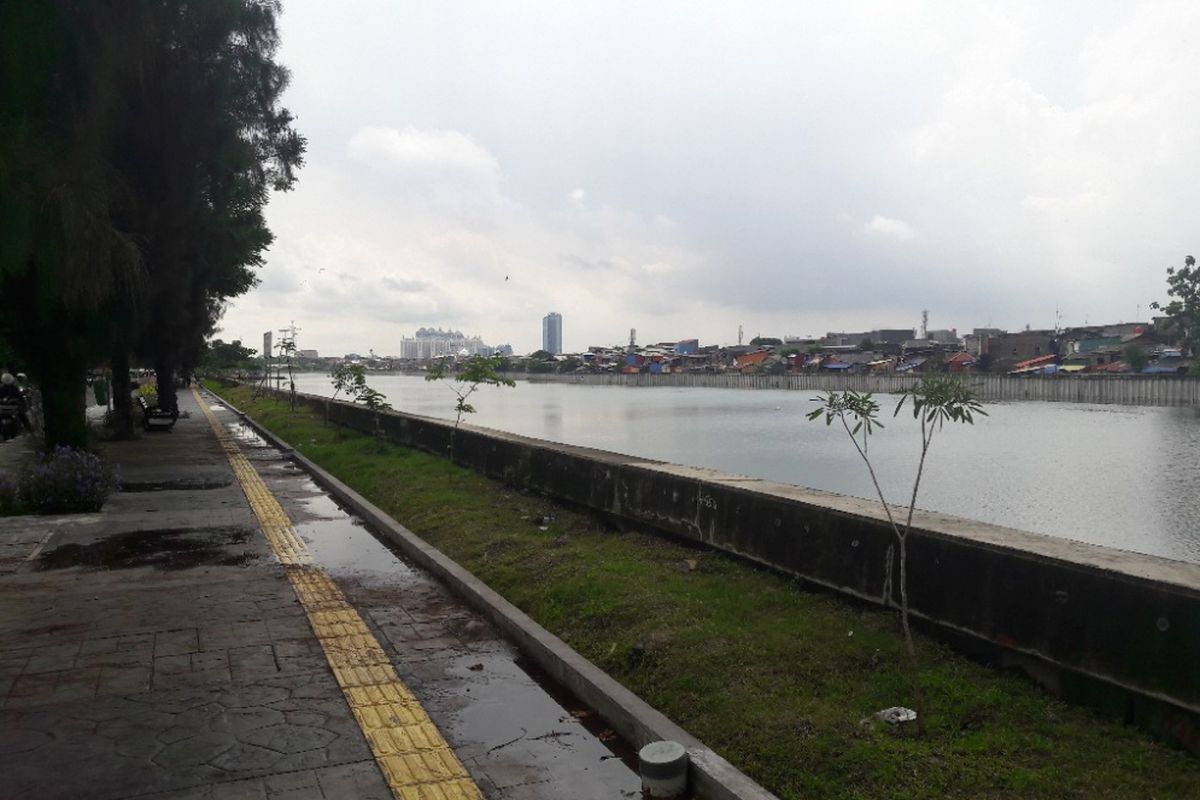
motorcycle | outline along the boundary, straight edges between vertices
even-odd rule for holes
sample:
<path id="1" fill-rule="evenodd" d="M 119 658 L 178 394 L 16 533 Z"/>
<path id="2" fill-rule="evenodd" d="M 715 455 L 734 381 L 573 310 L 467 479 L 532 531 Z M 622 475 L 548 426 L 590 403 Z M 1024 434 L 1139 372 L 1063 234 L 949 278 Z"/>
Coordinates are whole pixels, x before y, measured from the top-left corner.
<path id="1" fill-rule="evenodd" d="M 20 434 L 22 428 L 20 417 L 21 407 L 19 403 L 10 401 L 2 401 L 0 405 L 0 441 L 7 441 Z"/>

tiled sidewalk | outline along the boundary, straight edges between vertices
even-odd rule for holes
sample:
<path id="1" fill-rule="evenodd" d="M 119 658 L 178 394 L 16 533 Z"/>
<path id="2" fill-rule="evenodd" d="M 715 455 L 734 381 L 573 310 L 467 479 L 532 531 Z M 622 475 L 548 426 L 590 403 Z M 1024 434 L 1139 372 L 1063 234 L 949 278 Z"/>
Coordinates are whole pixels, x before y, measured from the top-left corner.
<path id="1" fill-rule="evenodd" d="M 190 413 L 171 431 L 105 447 L 133 491 L 117 495 L 99 515 L 0 519 L 0 793 L 11 798 L 362 798 L 393 798 L 280 562 L 271 551 L 207 421 L 188 393 L 180 393 L 181 407 Z M 638 778 L 587 728 L 588 712 L 559 702 L 520 666 L 517 653 L 433 580 L 401 561 L 279 454 L 244 430 L 227 410 L 216 408 L 219 421 L 227 425 L 313 555 L 368 625 L 400 676 L 435 722 L 486 798 L 616 798 L 637 796 Z"/>

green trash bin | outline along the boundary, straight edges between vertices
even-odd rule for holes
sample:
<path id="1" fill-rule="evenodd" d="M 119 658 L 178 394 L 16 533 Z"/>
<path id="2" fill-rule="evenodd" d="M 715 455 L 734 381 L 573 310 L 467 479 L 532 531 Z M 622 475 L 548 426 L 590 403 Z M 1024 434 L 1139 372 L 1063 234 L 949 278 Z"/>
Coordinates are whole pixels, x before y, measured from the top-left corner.
<path id="1" fill-rule="evenodd" d="M 108 390 L 106 382 L 102 381 L 96 381 L 93 385 L 93 389 L 96 402 L 97 405 L 107 405 L 108 399 Z"/>

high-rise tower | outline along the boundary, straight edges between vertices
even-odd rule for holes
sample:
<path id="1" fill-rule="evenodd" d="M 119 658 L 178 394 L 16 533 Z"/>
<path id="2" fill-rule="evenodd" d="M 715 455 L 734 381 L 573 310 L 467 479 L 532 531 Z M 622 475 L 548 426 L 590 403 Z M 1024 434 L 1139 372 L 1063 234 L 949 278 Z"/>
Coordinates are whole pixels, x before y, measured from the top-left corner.
<path id="1" fill-rule="evenodd" d="M 542 349 L 550 354 L 562 354 L 562 316 L 556 312 L 550 312 L 542 320 Z"/>

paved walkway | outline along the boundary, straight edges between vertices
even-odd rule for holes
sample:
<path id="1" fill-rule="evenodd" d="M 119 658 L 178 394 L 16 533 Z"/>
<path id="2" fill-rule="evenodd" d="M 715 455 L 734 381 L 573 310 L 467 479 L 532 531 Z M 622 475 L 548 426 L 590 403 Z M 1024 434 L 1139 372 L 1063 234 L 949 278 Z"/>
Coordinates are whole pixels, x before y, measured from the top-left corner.
<path id="1" fill-rule="evenodd" d="M 23 463 L 33 456 L 40 444 L 32 435 L 23 434 L 12 439 L 0 443 L 0 474 L 15 476 Z"/>
<path id="2" fill-rule="evenodd" d="M 638 778 L 612 750 L 598 721 L 524 670 L 519 654 L 435 581 L 401 560 L 276 451 L 268 447 L 218 404 L 180 393 L 182 418 L 174 430 L 104 447 L 128 488 L 96 515 L 0 519 L 0 795 L 7 798 L 155 798 L 159 800 L 242 798 L 627 798 L 638 796 Z"/>

